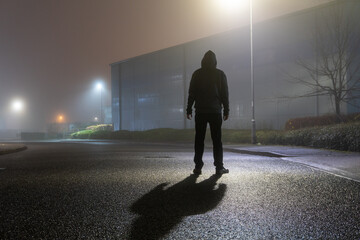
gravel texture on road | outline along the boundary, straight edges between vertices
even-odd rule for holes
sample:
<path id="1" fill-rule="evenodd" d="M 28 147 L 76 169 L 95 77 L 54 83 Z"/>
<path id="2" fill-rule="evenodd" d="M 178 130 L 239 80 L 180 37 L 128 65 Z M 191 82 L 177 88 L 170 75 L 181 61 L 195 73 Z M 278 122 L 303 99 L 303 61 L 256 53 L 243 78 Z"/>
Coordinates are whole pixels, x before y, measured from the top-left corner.
<path id="1" fill-rule="evenodd" d="M 182 239 L 360 239 L 360 184 L 301 165 L 285 161 L 278 158 L 248 155 L 226 152 L 224 162 L 231 172 L 221 177 L 214 175 L 211 152 L 205 152 L 203 174 L 197 177 L 190 174 L 193 168 L 192 160 L 193 156 L 192 149 L 173 146 L 142 144 L 130 144 L 118 142 L 104 144 L 56 143 L 39 143 L 27 144 L 29 150 L 0 157 L 0 186 L 0 239 Z"/>

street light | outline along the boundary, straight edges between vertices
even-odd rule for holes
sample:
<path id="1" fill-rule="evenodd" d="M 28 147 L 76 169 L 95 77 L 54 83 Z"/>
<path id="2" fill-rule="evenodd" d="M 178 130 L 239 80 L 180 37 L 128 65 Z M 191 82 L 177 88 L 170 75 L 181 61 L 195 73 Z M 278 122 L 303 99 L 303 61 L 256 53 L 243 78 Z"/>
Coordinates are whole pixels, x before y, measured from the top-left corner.
<path id="1" fill-rule="evenodd" d="M 254 79 L 254 69 L 253 38 L 253 0 L 249 0 L 250 24 L 250 65 L 251 97 L 251 107 L 252 111 L 251 124 L 251 140 L 254 145 L 257 141 L 256 136 L 255 113 L 255 100 Z M 217 0 L 218 4 L 224 8 L 229 11 L 233 11 L 236 9 L 240 8 L 240 5 L 244 3 L 244 1 L 238 0 Z"/>
<path id="2" fill-rule="evenodd" d="M 102 90 L 103 86 L 102 83 L 97 83 L 96 86 L 97 91 L 98 90 Z"/>
<path id="3" fill-rule="evenodd" d="M 13 111 L 18 113 L 23 111 L 24 107 L 24 105 L 23 101 L 19 99 L 16 99 L 12 102 L 11 107 Z"/>
<path id="4" fill-rule="evenodd" d="M 17 114 L 18 115 L 20 115 L 24 110 L 24 105 L 25 105 L 23 101 L 20 99 L 14 99 L 11 104 L 11 110 Z M 17 133 L 20 137 L 21 139 L 21 119 L 19 119 L 18 126 L 18 133 Z"/>
<path id="5" fill-rule="evenodd" d="M 60 114 L 57 116 L 58 128 L 58 133 L 60 132 L 62 134 L 62 138 L 65 138 L 66 124 L 64 115 Z"/>
<path id="6" fill-rule="evenodd" d="M 217 4 L 227 11 L 233 11 L 240 8 L 240 5 L 242 5 L 244 1 L 238 0 L 217 0 Z"/>
<path id="7" fill-rule="evenodd" d="M 104 122 L 103 121 L 102 106 L 102 96 L 103 84 L 100 82 L 99 81 L 96 85 L 96 88 L 99 92 L 100 90 L 100 123 Z"/>
<path id="8" fill-rule="evenodd" d="M 62 115 L 58 115 L 57 119 L 59 123 L 62 123 L 64 120 L 64 116 Z"/>
<path id="9" fill-rule="evenodd" d="M 257 140 L 256 139 L 256 134 L 255 115 L 255 100 L 254 81 L 254 74 L 253 47 L 253 0 L 249 0 L 250 2 L 250 39 L 251 59 L 251 101 L 252 113 L 251 126 L 252 124 L 251 132 L 252 140 L 251 138 L 252 144 L 256 144 Z"/>

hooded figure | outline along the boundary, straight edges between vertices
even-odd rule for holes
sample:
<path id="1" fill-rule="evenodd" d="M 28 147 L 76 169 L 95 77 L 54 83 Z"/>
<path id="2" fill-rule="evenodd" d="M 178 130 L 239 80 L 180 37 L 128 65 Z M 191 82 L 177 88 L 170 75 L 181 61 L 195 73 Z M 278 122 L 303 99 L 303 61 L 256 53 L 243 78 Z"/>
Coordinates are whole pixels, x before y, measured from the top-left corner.
<path id="1" fill-rule="evenodd" d="M 223 115 L 228 117 L 229 113 L 229 101 L 227 80 L 226 76 L 222 70 L 216 69 L 217 62 L 215 53 L 211 51 L 205 52 L 205 54 L 201 62 L 201 68 L 194 72 L 190 84 L 187 108 L 187 115 L 192 114 L 192 106 L 195 101 L 195 107 L 196 113 L 221 113 L 221 109 L 223 108 Z"/>
<path id="2" fill-rule="evenodd" d="M 204 68 L 211 69 L 215 69 L 217 64 L 216 56 L 215 53 L 209 50 L 210 51 L 206 52 L 201 62 L 201 67 Z"/>
<path id="3" fill-rule="evenodd" d="M 195 101 L 195 109 L 196 113 L 195 120 L 195 128 L 196 132 L 195 141 L 195 154 L 194 159 L 195 165 L 194 174 L 201 174 L 201 171 L 203 164 L 202 158 L 204 149 L 204 142 L 207 124 L 209 122 L 213 144 L 214 164 L 216 168 L 216 173 L 219 174 L 228 173 L 228 170 L 223 167 L 223 152 L 221 138 L 221 130 L 222 120 L 227 120 L 229 115 L 229 100 L 227 80 L 224 72 L 216 68 L 217 64 L 216 56 L 214 52 L 208 50 L 205 54 L 201 62 L 201 68 L 195 71 L 192 76 L 189 89 L 187 108 L 187 117 L 190 121 L 192 117 L 192 107 Z M 223 108 L 223 118 L 221 115 L 221 111 Z"/>

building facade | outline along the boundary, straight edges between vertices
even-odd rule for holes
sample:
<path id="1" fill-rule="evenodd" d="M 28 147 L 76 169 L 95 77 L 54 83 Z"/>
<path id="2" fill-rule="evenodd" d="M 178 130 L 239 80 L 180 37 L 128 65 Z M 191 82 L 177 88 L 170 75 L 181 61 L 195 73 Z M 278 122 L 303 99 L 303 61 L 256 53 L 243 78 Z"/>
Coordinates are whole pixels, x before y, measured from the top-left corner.
<path id="1" fill-rule="evenodd" d="M 245 27 L 194 41 L 111 64 L 112 98 L 112 119 L 114 126 L 114 130 L 144 130 L 158 128 L 194 128 L 194 122 L 186 119 L 186 111 L 187 93 L 192 74 L 200 65 L 201 59 L 206 51 L 211 50 L 217 55 L 218 67 L 226 73 L 229 87 L 230 103 L 230 120 L 223 123 L 225 128 L 242 129 L 249 129 L 251 125 L 251 114 L 250 45 L 249 28 Z M 288 119 L 298 117 L 322 115 L 334 112 L 334 106 L 329 96 L 323 95 L 307 97 L 303 97 L 308 87 L 304 85 L 294 83 L 294 79 L 298 77 L 308 77 L 306 71 L 299 66 L 296 62 L 300 59 L 316 64 L 318 57 L 314 47 L 314 35 L 319 17 L 331 16 L 332 9 L 340 6 L 332 3 L 263 22 L 254 25 L 253 39 L 254 49 L 255 116 L 257 129 L 282 129 Z M 345 4 L 340 4 L 347 14 L 353 14 L 351 19 L 359 20 L 358 16 L 360 1 L 349 1 Z M 351 105 L 343 103 L 342 108 L 344 113 L 356 112 L 360 110 L 352 105 L 360 102 L 355 97 Z"/>

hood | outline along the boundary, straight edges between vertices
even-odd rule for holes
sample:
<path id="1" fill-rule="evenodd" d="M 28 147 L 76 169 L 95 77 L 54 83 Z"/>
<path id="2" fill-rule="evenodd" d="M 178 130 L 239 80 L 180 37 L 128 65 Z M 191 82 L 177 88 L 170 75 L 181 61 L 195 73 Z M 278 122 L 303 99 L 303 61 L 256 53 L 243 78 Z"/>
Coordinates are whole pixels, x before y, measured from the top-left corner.
<path id="1" fill-rule="evenodd" d="M 204 68 L 216 68 L 217 64 L 216 56 L 215 53 L 209 50 L 210 51 L 206 52 L 201 62 L 201 67 Z"/>

